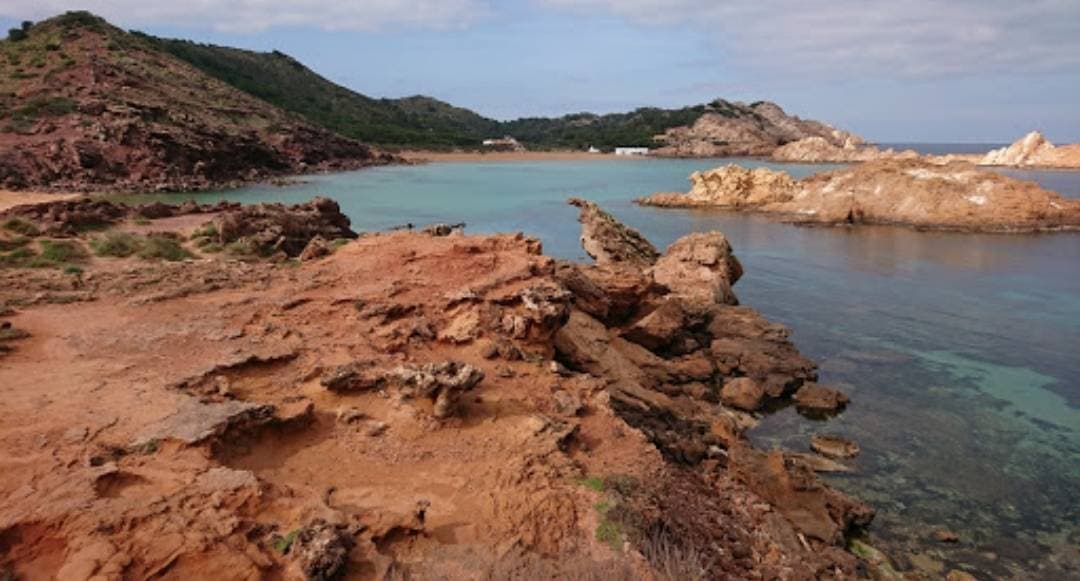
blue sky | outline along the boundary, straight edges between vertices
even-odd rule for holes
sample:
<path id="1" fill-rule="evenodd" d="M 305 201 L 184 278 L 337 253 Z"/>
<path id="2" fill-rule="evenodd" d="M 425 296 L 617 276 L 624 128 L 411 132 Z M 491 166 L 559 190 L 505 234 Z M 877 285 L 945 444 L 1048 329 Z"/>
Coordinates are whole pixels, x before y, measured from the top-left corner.
<path id="1" fill-rule="evenodd" d="M 1006 142 L 1037 128 L 1057 142 L 1080 141 L 1080 0 L 972 0 L 884 2 L 873 0 L 389 0 L 341 1 L 330 7 L 314 0 L 192 0 L 165 4 L 138 0 L 88 0 L 79 6 L 62 0 L 5 0 L 0 9 L 0 25 L 7 27 L 22 19 L 37 19 L 69 9 L 87 8 L 122 26 L 155 34 L 260 50 L 277 49 L 292 55 L 331 80 L 371 96 L 431 95 L 495 118 L 625 110 L 640 106 L 683 106 L 722 97 L 734 100 L 772 99 L 791 113 L 828 122 L 878 141 Z"/>

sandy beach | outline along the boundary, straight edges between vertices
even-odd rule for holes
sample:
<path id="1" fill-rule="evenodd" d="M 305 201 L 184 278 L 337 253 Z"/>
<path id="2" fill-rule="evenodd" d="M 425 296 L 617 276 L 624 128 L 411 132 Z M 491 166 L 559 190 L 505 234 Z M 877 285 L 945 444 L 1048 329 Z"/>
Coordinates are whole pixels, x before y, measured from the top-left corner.
<path id="1" fill-rule="evenodd" d="M 16 191 L 0 190 L 0 212 L 16 206 L 65 199 L 70 199 L 77 198 L 83 195 L 78 193 L 53 193 L 22 191 Z"/>
<path id="2" fill-rule="evenodd" d="M 446 152 L 430 151 L 407 151 L 397 153 L 402 157 L 412 162 L 501 162 L 588 160 L 635 159 L 630 156 L 617 156 L 613 154 L 597 153 L 590 153 L 582 151 L 551 151 L 497 152 L 465 151 Z"/>

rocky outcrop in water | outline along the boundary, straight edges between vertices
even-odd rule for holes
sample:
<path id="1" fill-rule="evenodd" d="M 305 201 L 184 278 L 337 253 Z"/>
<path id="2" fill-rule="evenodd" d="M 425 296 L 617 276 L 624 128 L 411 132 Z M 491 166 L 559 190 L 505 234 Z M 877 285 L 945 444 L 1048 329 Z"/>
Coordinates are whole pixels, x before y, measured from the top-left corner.
<path id="1" fill-rule="evenodd" d="M 1080 144 L 1072 144 L 1061 146 L 1056 146 L 1045 138 L 1040 132 L 1033 131 L 1007 147 L 991 151 L 979 161 L 979 165 L 994 166 L 1037 167 L 1052 168 L 1080 168 Z"/>
<path id="2" fill-rule="evenodd" d="M 613 407 L 630 423 L 640 428 L 671 459 L 693 465 L 710 458 L 728 462 L 771 467 L 762 474 L 755 467 L 752 489 L 764 491 L 799 514 L 803 533 L 834 543 L 851 525 L 867 523 L 872 511 L 821 485 L 811 473 L 770 464 L 764 455 L 745 446 L 740 434 L 755 421 L 744 412 L 757 410 L 769 401 L 783 400 L 798 392 L 824 394 L 805 402 L 816 410 L 829 395 L 839 402 L 827 411 L 835 412 L 848 400 L 839 391 L 814 384 L 816 366 L 801 355 L 788 339 L 787 329 L 767 321 L 750 308 L 733 306 L 737 301 L 731 289 L 743 271 L 722 233 L 692 234 L 676 241 L 653 263 L 639 266 L 640 276 L 653 279 L 657 286 L 641 285 L 644 290 L 626 323 L 605 322 L 582 310 L 572 309 L 568 322 L 555 334 L 555 348 L 561 360 L 570 368 L 606 378 Z M 574 201 L 582 209 L 583 230 L 595 233 L 594 222 L 608 223 L 609 216 L 599 216 L 594 207 Z M 612 237 L 590 242 L 608 247 L 623 247 L 627 239 L 637 240 L 622 229 L 605 228 Z M 597 270 L 610 267 L 606 264 L 578 267 L 577 274 L 589 280 Z M 818 491 L 813 497 L 802 497 L 796 486 L 806 486 Z"/>
<path id="3" fill-rule="evenodd" d="M 967 231 L 1020 232 L 1068 230 L 1080 228 L 1080 201 L 1065 198 L 1034 183 L 979 169 L 973 165 L 962 162 L 940 164 L 919 160 L 880 160 L 810 176 L 796 181 L 785 173 L 764 169 L 749 170 L 732 165 L 691 176 L 692 188 L 689 194 L 663 193 L 637 200 L 638 204 L 663 207 L 706 207 L 777 214 L 794 222 L 838 225 L 893 224 L 924 228 Z"/>
<path id="4" fill-rule="evenodd" d="M 772 154 L 781 145 L 812 137 L 816 137 L 831 145 L 841 147 L 845 144 L 862 144 L 862 139 L 848 132 L 835 129 L 825 124 L 789 115 L 774 103 L 762 101 L 751 104 L 718 100 L 709 104 L 707 112 L 691 125 L 670 129 L 656 138 L 663 145 L 653 153 L 662 156 L 685 157 L 765 156 Z"/>

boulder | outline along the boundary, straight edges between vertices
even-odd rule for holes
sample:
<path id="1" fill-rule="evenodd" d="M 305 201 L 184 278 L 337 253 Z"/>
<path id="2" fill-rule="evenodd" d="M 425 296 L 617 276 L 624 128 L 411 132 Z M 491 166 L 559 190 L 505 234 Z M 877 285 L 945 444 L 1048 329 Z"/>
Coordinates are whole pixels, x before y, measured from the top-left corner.
<path id="1" fill-rule="evenodd" d="M 674 242 L 656 262 L 651 272 L 656 282 L 670 289 L 672 293 L 694 301 L 734 305 L 738 302 L 731 288 L 743 275 L 742 266 L 734 255 L 730 244 L 722 233 L 713 231 L 687 235 Z"/>
<path id="2" fill-rule="evenodd" d="M 280 251 L 291 257 L 299 256 L 316 236 L 329 240 L 343 238 L 354 239 L 359 235 L 350 229 L 350 220 L 341 212 L 337 202 L 327 198 L 318 197 L 306 203 L 289 206 L 282 204 L 258 204 L 245 206 L 222 213 L 214 221 L 218 235 L 217 242 L 223 245 L 241 241 L 246 242 L 252 250 L 261 255 L 268 256 Z"/>
<path id="3" fill-rule="evenodd" d="M 686 332 L 688 317 L 680 300 L 670 299 L 663 302 L 654 310 L 634 323 L 623 333 L 623 337 L 652 351 L 659 351 L 669 346 L 678 338 Z"/>
<path id="4" fill-rule="evenodd" d="M 316 235 L 307 244 L 297 258 L 301 261 L 308 261 L 330 255 L 332 251 L 328 243 L 322 236 Z"/>
<path id="5" fill-rule="evenodd" d="M 400 385 L 402 395 L 406 397 L 424 397 L 434 401 L 433 414 L 436 418 L 445 418 L 452 414 L 454 406 L 462 393 L 470 390 L 484 379 L 483 371 L 471 365 L 454 361 L 446 361 L 438 363 L 430 363 L 418 366 L 411 365 L 399 366 L 388 372 L 388 376 L 394 378 Z"/>
<path id="6" fill-rule="evenodd" d="M 799 410 L 819 414 L 834 414 L 844 409 L 850 400 L 848 396 L 837 389 L 810 382 L 801 386 L 792 398 Z"/>
<path id="7" fill-rule="evenodd" d="M 755 380 L 745 377 L 741 377 L 727 381 L 721 391 L 721 401 L 726 405 L 745 411 L 755 411 L 761 407 L 765 393 L 763 387 Z"/>
<path id="8" fill-rule="evenodd" d="M 556 268 L 555 278 L 571 292 L 573 305 L 590 315 L 610 324 L 621 323 L 634 316 L 641 307 L 655 297 L 660 296 L 660 288 L 649 275 L 636 268 L 626 266 L 610 265 L 604 266 L 567 263 L 559 263 Z"/>

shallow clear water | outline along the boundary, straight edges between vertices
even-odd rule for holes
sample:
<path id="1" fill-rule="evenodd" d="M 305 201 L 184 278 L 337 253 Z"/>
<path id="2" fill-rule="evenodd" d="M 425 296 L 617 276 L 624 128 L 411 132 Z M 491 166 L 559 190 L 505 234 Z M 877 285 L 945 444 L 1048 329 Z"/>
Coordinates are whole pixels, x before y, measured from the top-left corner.
<path id="1" fill-rule="evenodd" d="M 564 204 L 570 195 L 594 199 L 662 248 L 687 232 L 720 229 L 730 238 L 747 272 L 735 289 L 743 302 L 792 327 L 797 345 L 822 365 L 822 381 L 844 385 L 855 401 L 847 412 L 825 424 L 805 420 L 789 409 L 768 417 L 752 436 L 762 445 L 806 449 L 809 434 L 823 430 L 852 437 L 863 446 L 856 475 L 831 478 L 834 483 L 871 503 L 880 511 L 872 532 L 878 544 L 926 569 L 963 564 L 995 577 L 1060 578 L 1078 575 L 1080 556 L 1080 234 L 1010 236 L 925 233 L 890 227 L 843 229 L 795 227 L 758 216 L 635 207 L 630 200 L 656 191 L 685 191 L 689 172 L 717 166 L 722 160 L 600 160 L 547 162 L 425 165 L 310 177 L 305 185 L 283 188 L 265 186 L 202 196 L 203 201 L 225 198 L 248 202 L 272 200 L 297 203 L 317 194 L 336 197 L 358 230 L 378 230 L 405 223 L 466 222 L 470 232 L 523 231 L 542 239 L 549 255 L 581 259 L 575 209 Z M 1080 197 L 1080 173 L 1009 171 L 1010 175 L 1038 181 L 1071 197 Z M 936 545 L 927 538 L 936 526 L 959 532 L 961 542 L 954 546 Z M 821 170 L 828 166 L 782 166 L 797 176 Z M 778 165 L 739 159 L 739 165 Z M 188 196 L 154 196 L 177 202 Z"/>

